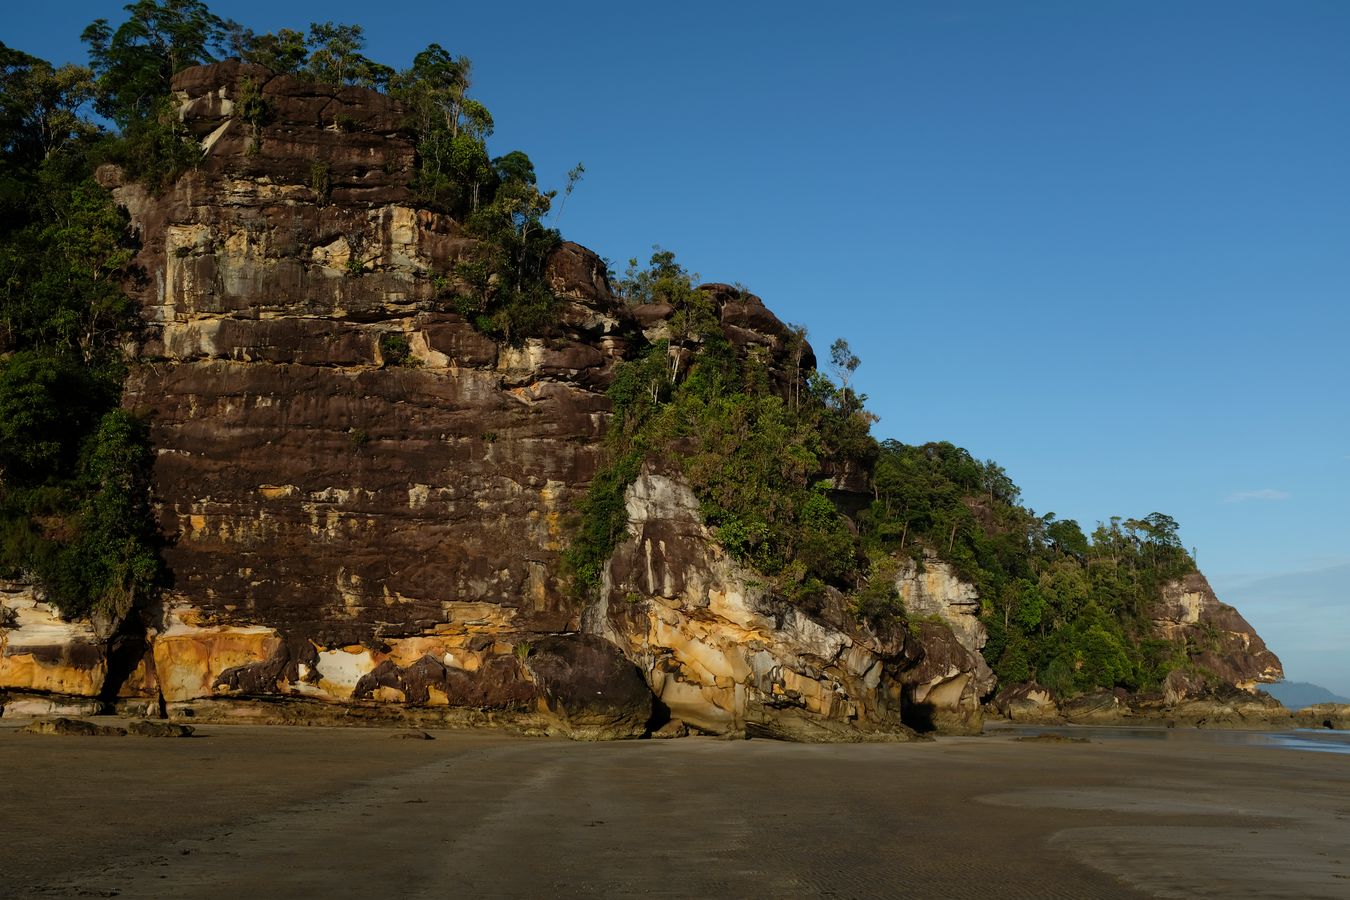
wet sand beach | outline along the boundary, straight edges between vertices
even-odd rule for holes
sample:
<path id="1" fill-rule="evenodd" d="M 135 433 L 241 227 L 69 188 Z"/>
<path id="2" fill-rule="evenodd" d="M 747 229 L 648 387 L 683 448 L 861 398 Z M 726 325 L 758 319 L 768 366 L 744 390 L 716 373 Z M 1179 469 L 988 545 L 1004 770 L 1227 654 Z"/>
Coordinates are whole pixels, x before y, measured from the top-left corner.
<path id="1" fill-rule="evenodd" d="M 915 744 L 809 745 L 700 738 L 603 744 L 521 739 L 485 732 L 435 732 L 432 741 L 395 739 L 395 730 L 207 725 L 192 739 L 37 736 L 0 726 L 0 897 L 265 898 L 548 896 L 689 897 L 1350 897 L 1350 756 L 1226 743 L 1201 734 L 1163 741 L 1094 739 L 1091 743 L 1020 742 L 1009 732 Z"/>

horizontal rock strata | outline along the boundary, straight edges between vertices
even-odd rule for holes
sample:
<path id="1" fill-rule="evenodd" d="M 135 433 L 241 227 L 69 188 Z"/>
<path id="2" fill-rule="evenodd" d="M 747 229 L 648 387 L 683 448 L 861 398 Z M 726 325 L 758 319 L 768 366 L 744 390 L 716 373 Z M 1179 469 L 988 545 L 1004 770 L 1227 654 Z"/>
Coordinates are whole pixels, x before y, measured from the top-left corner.
<path id="1" fill-rule="evenodd" d="M 598 468 L 612 405 L 605 393 L 621 363 L 671 334 L 672 308 L 658 303 L 629 307 L 612 294 L 605 263 L 584 247 L 564 241 L 547 262 L 545 276 L 557 298 L 557 325 L 548 336 L 511 344 L 492 341 L 455 311 L 455 267 L 478 249 L 459 221 L 417 206 L 409 189 L 416 153 L 399 104 L 375 91 L 313 84 L 235 61 L 181 71 L 173 83 L 182 121 L 204 148 L 202 163 L 158 195 L 106 165 L 97 176 L 127 211 L 139 245 L 132 293 L 145 325 L 123 404 L 147 421 L 155 457 L 152 492 L 172 581 L 156 606 L 128 624 L 65 622 L 29 586 L 0 584 L 0 704 L 9 715 L 159 714 L 198 720 L 500 725 L 588 739 L 709 732 L 806 740 L 913 739 L 910 726 L 978 732 L 982 701 L 993 689 L 977 592 L 937 558 L 902 568 L 894 583 L 910 619 L 869 627 L 832 588 L 811 602 L 789 603 L 720 550 L 701 520 L 696 499 L 677 472 L 650 464 L 626 495 L 630 529 L 607 565 L 599 598 L 587 606 L 571 592 L 561 565 L 572 514 Z M 1171 586 L 1154 614 L 1161 634 L 1196 648 L 1196 663 L 1245 688 L 1279 675 L 1279 663 L 1241 618 L 1195 576 Z M 766 360 L 770 381 L 785 391 L 816 365 L 811 347 L 753 294 L 729 284 L 701 286 L 733 347 Z M 868 473 L 841 463 L 824 472 L 844 509 L 871 502 Z M 1031 689 L 999 706 L 1011 715 L 1060 714 L 1052 698 Z M 269 114 L 251 123 L 239 115 L 245 96 L 260 97 Z M 1175 703 L 1198 701 L 1198 685 L 1177 684 Z M 1090 699 L 1063 714 L 1098 715 Z"/>

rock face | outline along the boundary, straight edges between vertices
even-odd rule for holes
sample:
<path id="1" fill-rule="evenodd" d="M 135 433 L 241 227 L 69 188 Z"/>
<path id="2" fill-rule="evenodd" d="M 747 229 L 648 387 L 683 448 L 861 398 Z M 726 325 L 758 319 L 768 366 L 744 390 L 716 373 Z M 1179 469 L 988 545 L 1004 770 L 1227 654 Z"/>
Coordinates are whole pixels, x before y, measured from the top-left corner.
<path id="1" fill-rule="evenodd" d="M 994 697 L 992 705 L 997 712 L 1005 718 L 1013 722 L 1045 723 L 1061 721 L 1059 709 L 1052 692 L 1037 683 L 1023 683 L 1011 685 L 1003 689 Z"/>
<path id="2" fill-rule="evenodd" d="M 206 149 L 204 163 L 158 197 L 107 169 L 99 174 L 129 211 L 143 244 L 137 261 L 148 275 L 137 294 L 146 323 L 145 358 L 128 383 L 125 403 L 148 418 L 157 455 L 154 484 L 174 585 L 149 623 L 151 650 L 129 693 L 158 693 L 172 706 L 219 697 L 292 697 L 331 702 L 426 704 L 554 714 L 589 731 L 604 727 L 572 710 L 519 648 L 553 634 L 550 654 L 587 668 L 605 653 L 574 637 L 578 614 L 559 577 L 563 516 L 595 471 L 609 403 L 602 393 L 635 328 L 608 288 L 603 262 L 581 247 L 565 243 L 550 263 L 549 276 L 562 299 L 562 334 L 516 347 L 500 346 L 447 310 L 442 278 L 474 244 L 453 219 L 413 207 L 406 187 L 415 155 L 396 103 L 371 91 L 313 85 L 231 61 L 184 71 L 174 81 L 184 120 Z M 256 129 L 232 114 L 242 91 L 256 89 L 269 107 L 267 123 Z M 630 732 L 634 709 L 623 708 L 613 726 Z"/>
<path id="3" fill-rule="evenodd" d="M 1216 676 L 1220 681 L 1250 692 L 1260 683 L 1275 683 L 1283 678 L 1282 665 L 1247 621 L 1232 607 L 1220 602 L 1203 575 L 1197 572 L 1164 586 L 1162 597 L 1153 609 L 1152 618 L 1160 636 L 1184 645 L 1193 663 Z M 1203 692 L 1203 685 L 1174 683 L 1170 687 L 1172 702 L 1179 702 Z"/>
<path id="4" fill-rule="evenodd" d="M 904 675 L 910 718 L 924 720 L 941 731 L 957 733 L 979 733 L 983 724 L 981 701 L 994 690 L 997 680 L 981 653 L 988 635 L 979 618 L 980 601 L 974 586 L 960 579 L 949 565 L 934 558 L 927 558 L 922 567 L 912 561 L 898 573 L 895 586 L 909 618 L 916 622 L 922 651 L 921 661 Z"/>
<path id="5" fill-rule="evenodd" d="M 393 102 L 375 92 L 308 85 L 246 65 L 228 63 L 185 71 L 177 79 L 185 120 L 207 143 L 206 161 L 158 199 L 131 184 L 114 190 L 143 236 L 139 261 L 151 278 L 140 296 L 150 334 L 142 352 L 164 361 L 139 367 L 128 386 L 126 403 L 151 420 L 168 563 L 177 576 L 166 622 L 172 642 L 155 661 L 201 670 L 190 646 L 202 647 L 213 679 L 243 657 L 286 655 L 285 675 L 323 690 L 326 674 L 350 681 L 351 668 L 318 655 L 365 647 L 377 654 L 411 636 L 438 638 L 425 653 L 482 655 L 481 635 L 564 631 L 570 617 L 557 577 L 561 514 L 594 470 L 606 403 L 596 392 L 619 358 L 617 307 L 604 281 L 572 281 L 604 270 L 592 254 L 571 245 L 559 255 L 561 290 L 593 313 L 579 330 L 553 341 L 503 349 L 442 308 L 434 280 L 472 245 L 454 221 L 407 205 L 412 150 Z M 254 151 L 246 124 L 229 116 L 245 79 L 257 85 L 272 114 Z M 386 364 L 390 339 L 404 340 L 412 353 L 404 366 Z M 167 696 L 180 699 L 204 687 L 166 677 Z M 328 173 L 323 187 L 309 182 L 312 169 Z"/>
<path id="6" fill-rule="evenodd" d="M 1294 720 L 1298 727 L 1307 728 L 1322 728 L 1338 730 L 1345 730 L 1350 729 L 1350 704 L 1322 703 L 1303 707 L 1292 714 Z"/>
<path id="7" fill-rule="evenodd" d="M 856 740 L 866 737 L 907 739 L 911 734 L 902 724 L 903 676 L 920 652 L 902 626 L 875 631 L 858 624 L 838 595 L 827 595 L 819 609 L 808 610 L 772 598 L 757 580 L 719 550 L 699 517 L 697 499 L 682 481 L 648 470 L 629 489 L 626 496 L 630 534 L 614 553 L 604 575 L 600 601 L 585 614 L 585 628 L 616 643 L 646 676 L 652 691 L 671 716 L 705 732 L 754 734 L 801 740 Z"/>
<path id="8" fill-rule="evenodd" d="M 1226 690 L 1214 691 L 1202 699 L 1187 699 L 1156 712 L 1145 708 L 1137 711 L 1138 714 L 1166 719 L 1170 723 L 1195 727 L 1266 730 L 1291 728 L 1296 726 L 1293 716 L 1282 704 L 1267 695 L 1230 687 Z"/>
<path id="9" fill-rule="evenodd" d="M 103 689 L 108 670 L 107 646 L 89 622 L 64 622 L 51 606 L 42 601 L 31 585 L 0 581 L 0 690 L 21 696 L 5 705 L 11 714 L 43 714 L 65 712 L 71 704 L 51 701 L 41 697 L 23 698 L 25 694 L 97 697 Z"/>
<path id="10" fill-rule="evenodd" d="M 1119 720 L 1132 717 L 1133 711 L 1129 704 L 1129 694 L 1121 688 L 1116 690 L 1100 690 L 1072 698 L 1059 705 L 1060 712 L 1067 721 L 1074 724 L 1114 724 Z"/>
<path id="11" fill-rule="evenodd" d="M 637 318 L 611 294 L 604 263 L 584 247 L 563 243 L 545 273 L 560 301 L 560 326 L 551 337 L 505 346 L 482 335 L 454 313 L 445 286 L 474 243 L 454 219 L 412 206 L 413 145 L 396 102 L 370 91 L 314 85 L 236 61 L 186 70 L 173 82 L 183 121 L 206 150 L 202 164 L 158 196 L 105 167 L 98 175 L 128 212 L 142 246 L 136 261 L 146 277 L 131 288 L 146 321 L 141 357 L 126 387 L 125 404 L 149 420 L 156 460 L 153 488 L 173 582 L 160 607 L 146 612 L 145 653 L 115 676 L 118 708 L 140 709 L 158 700 L 175 716 L 230 717 L 248 710 L 263 720 L 312 721 L 324 705 L 358 717 L 389 706 L 422 710 L 409 721 L 429 721 L 429 711 L 477 710 L 493 720 L 584 738 L 637 736 L 647 731 L 654 701 L 645 680 L 614 643 L 579 632 L 582 609 L 563 584 L 564 520 L 596 470 L 610 406 L 604 390 L 633 344 L 664 330 L 672 310 L 649 307 Z M 107 681 L 107 652 L 75 633 L 51 641 L 27 611 L 21 628 L 6 630 L 4 685 L 63 695 L 97 696 Z M 795 372 L 814 363 L 809 348 L 754 297 L 724 284 L 708 288 L 733 344 L 766 352 L 779 378 L 790 353 Z M 250 91 L 259 94 L 269 113 L 260 124 L 236 116 L 236 104 Z"/>
<path id="12" fill-rule="evenodd" d="M 235 61 L 185 70 L 173 80 L 182 120 L 204 147 L 203 162 L 158 196 L 106 166 L 97 175 L 127 212 L 140 243 L 132 292 L 145 328 L 123 403 L 148 421 L 155 455 L 153 493 L 172 581 L 156 608 L 141 611 L 141 630 L 63 622 L 28 587 L 0 584 L 0 701 L 6 714 L 91 714 L 111 708 L 140 715 L 298 722 L 494 723 L 587 739 L 638 736 L 661 727 L 810 740 L 911 739 L 906 723 L 955 731 L 979 730 L 981 700 L 993 689 L 975 591 L 937 559 L 901 571 L 896 581 L 913 627 L 862 625 L 837 591 L 804 606 L 779 599 L 715 546 L 686 484 L 653 466 L 627 492 L 630 532 L 608 563 L 599 600 L 587 607 L 567 590 L 561 564 L 570 514 L 599 466 L 615 368 L 648 342 L 673 336 L 668 305 L 626 306 L 612 294 L 603 260 L 577 244 L 562 243 L 544 273 L 559 301 L 557 329 L 547 338 L 499 345 L 457 315 L 447 287 L 476 242 L 450 217 L 416 207 L 408 188 L 416 156 L 398 103 L 372 91 L 310 84 Z M 1169 595 L 1158 611 L 1160 627 L 1185 640 L 1216 639 L 1214 669 L 1245 684 L 1278 675 L 1278 664 L 1236 613 L 1216 602 L 1202 579 Z M 779 391 L 796 391 L 815 362 L 810 345 L 748 292 L 725 284 L 702 285 L 733 347 L 761 358 Z M 827 475 L 843 505 L 868 500 L 867 473 L 843 463 Z M 253 123 L 236 113 L 250 93 L 261 97 L 269 114 Z"/>

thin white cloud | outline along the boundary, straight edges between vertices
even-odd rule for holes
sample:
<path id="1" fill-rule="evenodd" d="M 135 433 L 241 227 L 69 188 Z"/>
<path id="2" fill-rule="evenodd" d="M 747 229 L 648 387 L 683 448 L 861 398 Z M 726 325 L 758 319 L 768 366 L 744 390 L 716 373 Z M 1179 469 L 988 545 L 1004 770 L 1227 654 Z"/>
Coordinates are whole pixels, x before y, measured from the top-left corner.
<path id="1" fill-rule="evenodd" d="M 1290 492 L 1268 488 L 1255 490 L 1240 491 L 1229 494 L 1225 499 L 1229 503 L 1243 502 L 1252 500 L 1265 501 L 1281 501 L 1290 498 Z"/>

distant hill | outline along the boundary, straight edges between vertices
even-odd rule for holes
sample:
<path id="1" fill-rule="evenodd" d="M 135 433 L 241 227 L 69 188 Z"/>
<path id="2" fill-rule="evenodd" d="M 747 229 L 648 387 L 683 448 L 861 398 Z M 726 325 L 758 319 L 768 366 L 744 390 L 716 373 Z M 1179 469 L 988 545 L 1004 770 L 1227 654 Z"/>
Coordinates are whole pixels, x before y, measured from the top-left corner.
<path id="1" fill-rule="evenodd" d="M 1261 688 L 1278 700 L 1289 709 L 1293 710 L 1319 703 L 1335 703 L 1350 704 L 1350 699 L 1335 694 L 1322 686 L 1310 683 L 1285 681 L 1275 684 L 1265 685 Z"/>

